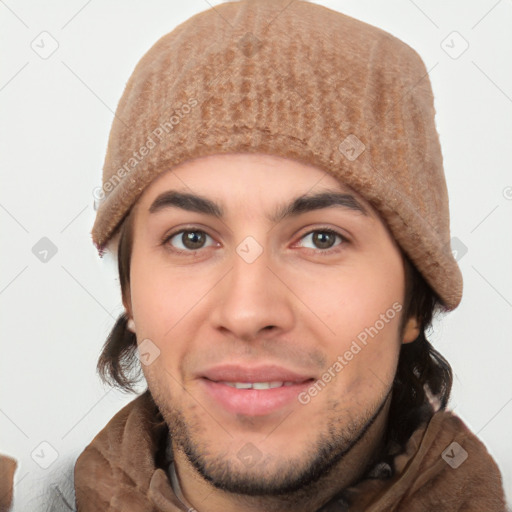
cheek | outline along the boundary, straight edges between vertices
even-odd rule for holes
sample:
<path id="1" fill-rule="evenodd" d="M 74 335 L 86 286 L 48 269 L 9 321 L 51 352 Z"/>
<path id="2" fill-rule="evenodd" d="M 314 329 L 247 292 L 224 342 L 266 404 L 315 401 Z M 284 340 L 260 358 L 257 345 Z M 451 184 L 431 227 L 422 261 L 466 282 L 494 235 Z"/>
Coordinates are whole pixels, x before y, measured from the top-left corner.
<path id="1" fill-rule="evenodd" d="M 173 387 L 175 381 L 184 380 L 181 371 L 181 363 L 192 346 L 191 342 L 196 338 L 196 330 L 201 323 L 190 320 L 199 311 L 196 307 L 212 285 L 203 279 L 191 277 L 189 268 L 173 268 L 148 251 L 138 253 L 134 249 L 131 264 L 131 300 L 139 347 L 148 339 L 155 344 L 159 353 L 158 358 L 149 366 L 142 368 L 148 382 L 162 381 L 162 385 Z"/>
<path id="2" fill-rule="evenodd" d="M 148 253 L 140 254 L 135 247 L 132 256 L 130 278 L 130 288 L 132 309 L 139 343 L 144 339 L 148 338 L 156 343 L 162 351 L 166 348 L 163 341 L 171 336 L 173 326 L 177 321 L 179 300 L 176 293 L 173 293 L 173 286 L 168 282 L 169 280 L 162 268 L 153 261 Z"/>
<path id="3" fill-rule="evenodd" d="M 366 265 L 359 268 L 352 268 L 339 273 L 334 279 L 328 279 L 329 286 L 318 289 L 312 294 L 310 290 L 307 294 L 309 302 L 313 304 L 333 336 L 340 339 L 352 338 L 372 327 L 377 323 L 377 330 L 398 332 L 399 320 L 403 297 L 403 278 L 400 273 L 382 272 L 370 265 Z M 381 324 L 384 317 L 385 327 Z"/>
<path id="4" fill-rule="evenodd" d="M 320 293 L 311 298 L 317 306 L 319 311 L 329 313 L 323 317 L 331 332 L 328 346 L 330 365 L 336 361 L 341 362 L 342 369 L 339 373 L 345 375 L 339 382 L 349 390 L 371 394 L 371 389 L 387 387 L 393 380 L 401 344 L 399 333 L 404 287 L 404 276 L 399 255 L 393 254 L 386 261 L 378 258 L 360 262 L 349 269 L 345 269 Z"/>

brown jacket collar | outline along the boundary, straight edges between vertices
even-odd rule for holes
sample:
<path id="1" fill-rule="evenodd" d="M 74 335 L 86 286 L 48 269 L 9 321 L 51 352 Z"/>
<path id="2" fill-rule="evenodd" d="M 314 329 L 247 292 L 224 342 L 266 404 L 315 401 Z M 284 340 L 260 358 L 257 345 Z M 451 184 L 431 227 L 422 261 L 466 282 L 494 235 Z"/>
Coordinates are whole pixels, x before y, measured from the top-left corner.
<path id="1" fill-rule="evenodd" d="M 406 512 L 434 511 L 439 512 L 506 512 L 501 476 L 498 467 L 484 446 L 456 415 L 450 412 L 438 411 L 428 423 L 418 428 L 408 441 L 405 451 L 394 457 L 395 475 L 387 479 L 365 479 L 342 493 L 352 503 L 348 510 L 343 499 L 338 502 L 334 500 L 322 508 L 322 512 L 349 511 L 383 512 L 387 511 Z M 77 460 L 74 473 L 77 508 L 78 512 L 178 512 L 187 510 L 178 500 L 170 485 L 164 460 L 168 429 L 150 395 L 147 391 L 120 410 L 86 448 Z M 461 462 L 463 451 L 467 452 L 467 459 Z"/>

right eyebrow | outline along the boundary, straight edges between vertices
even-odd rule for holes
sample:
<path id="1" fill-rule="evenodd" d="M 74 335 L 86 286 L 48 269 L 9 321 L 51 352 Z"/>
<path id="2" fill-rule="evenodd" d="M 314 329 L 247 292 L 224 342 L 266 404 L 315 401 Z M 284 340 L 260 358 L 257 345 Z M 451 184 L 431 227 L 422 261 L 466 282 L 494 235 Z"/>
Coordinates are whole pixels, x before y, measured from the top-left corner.
<path id="1" fill-rule="evenodd" d="M 155 213 L 168 208 L 179 208 L 188 211 L 201 213 L 219 218 L 224 218 L 224 213 L 222 207 L 210 199 L 202 196 L 193 194 L 180 192 L 171 190 L 161 193 L 151 205 L 149 209 L 149 213 Z"/>

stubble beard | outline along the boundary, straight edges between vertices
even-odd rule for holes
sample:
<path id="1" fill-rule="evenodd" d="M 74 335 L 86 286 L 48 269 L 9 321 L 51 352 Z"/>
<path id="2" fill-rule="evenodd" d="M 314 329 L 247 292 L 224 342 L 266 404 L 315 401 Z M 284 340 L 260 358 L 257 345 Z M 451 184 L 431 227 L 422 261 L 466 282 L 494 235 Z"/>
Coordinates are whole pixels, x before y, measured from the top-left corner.
<path id="1" fill-rule="evenodd" d="M 337 464 L 341 462 L 364 436 L 383 411 L 392 390 L 347 422 L 342 423 L 343 414 L 334 400 L 328 404 L 325 415 L 329 419 L 321 432 L 316 432 L 316 438 L 309 443 L 307 447 L 297 447 L 301 452 L 292 456 L 277 453 L 271 454 L 262 454 L 261 459 L 252 467 L 245 467 L 236 454 L 213 452 L 217 443 L 215 439 L 205 439 L 200 435 L 208 432 L 208 425 L 199 423 L 196 417 L 209 418 L 212 424 L 216 422 L 199 406 L 193 406 L 196 412 L 194 421 L 188 421 L 182 411 L 174 407 L 168 393 L 164 394 L 152 391 L 153 397 L 169 428 L 172 449 L 181 451 L 192 466 L 202 478 L 218 489 L 235 495 L 242 501 L 254 502 L 254 498 L 260 498 L 269 512 L 275 504 L 277 510 L 282 504 L 303 503 L 310 500 L 324 484 L 325 479 Z"/>

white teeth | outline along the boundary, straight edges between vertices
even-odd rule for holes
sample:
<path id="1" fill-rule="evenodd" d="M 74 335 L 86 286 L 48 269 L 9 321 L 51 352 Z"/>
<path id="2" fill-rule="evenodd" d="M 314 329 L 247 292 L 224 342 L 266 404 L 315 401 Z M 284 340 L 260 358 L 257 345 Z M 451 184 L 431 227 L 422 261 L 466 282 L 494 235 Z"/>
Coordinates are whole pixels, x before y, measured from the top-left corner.
<path id="1" fill-rule="evenodd" d="M 250 383 L 235 383 L 225 382 L 223 383 L 229 386 L 234 387 L 238 389 L 248 389 L 252 388 L 252 384 Z"/>
<path id="2" fill-rule="evenodd" d="M 260 390 L 276 388 L 284 386 L 289 386 L 293 385 L 293 382 L 284 382 L 280 381 L 268 382 L 256 382 L 252 383 L 244 382 L 225 382 L 225 381 L 221 383 L 237 389 L 253 389 Z"/>
<path id="3" fill-rule="evenodd" d="M 272 388 L 281 387 L 283 384 L 283 382 L 263 382 L 259 383 L 257 382 L 252 384 L 253 389 L 268 389 Z"/>

